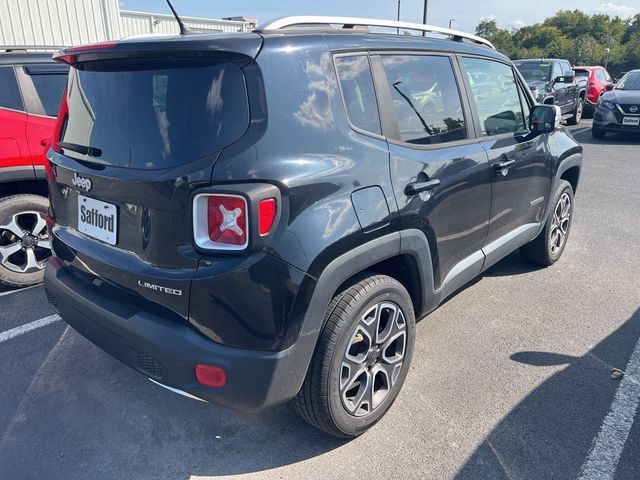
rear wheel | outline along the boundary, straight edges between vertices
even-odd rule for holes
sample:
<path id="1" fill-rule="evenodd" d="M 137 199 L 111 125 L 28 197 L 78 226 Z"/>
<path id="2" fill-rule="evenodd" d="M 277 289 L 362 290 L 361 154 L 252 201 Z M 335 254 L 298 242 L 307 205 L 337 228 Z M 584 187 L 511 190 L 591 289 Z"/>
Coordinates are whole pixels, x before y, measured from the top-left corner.
<path id="1" fill-rule="evenodd" d="M 293 401 L 294 409 L 310 424 L 332 435 L 343 438 L 350 438 L 362 434 L 380 420 L 396 399 L 408 372 L 415 341 L 415 318 L 410 296 L 402 285 L 390 276 L 372 275 L 353 284 L 334 297 L 327 311 L 326 321 L 304 383 L 300 391 Z"/>
<path id="2" fill-rule="evenodd" d="M 549 213 L 543 230 L 534 240 L 521 248 L 522 255 L 531 262 L 546 266 L 550 266 L 560 258 L 565 248 L 569 235 L 572 222 L 573 206 L 573 190 L 571 186 L 568 182 L 563 180 L 558 187 L 552 200 L 552 208 Z"/>
<path id="3" fill-rule="evenodd" d="M 0 282 L 6 285 L 20 287 L 35 284 L 42 281 L 46 260 L 52 255 L 46 225 L 46 213 L 48 206 L 48 199 L 42 196 L 30 195 L 16 195 L 0 200 Z"/>
<path id="4" fill-rule="evenodd" d="M 581 121 L 584 109 L 584 101 L 581 97 L 577 101 L 573 114 L 573 116 L 568 119 L 567 122 L 568 125 L 577 125 Z"/>

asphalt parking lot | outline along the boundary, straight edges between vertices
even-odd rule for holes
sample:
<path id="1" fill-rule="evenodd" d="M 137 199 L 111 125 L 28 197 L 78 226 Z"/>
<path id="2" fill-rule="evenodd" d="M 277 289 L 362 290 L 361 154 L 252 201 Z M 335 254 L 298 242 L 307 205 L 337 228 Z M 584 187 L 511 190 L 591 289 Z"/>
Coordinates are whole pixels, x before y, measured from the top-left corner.
<path id="1" fill-rule="evenodd" d="M 0 478 L 47 479 L 97 478 L 178 479 L 223 476 L 250 478 L 381 478 L 636 479 L 640 477 L 640 419 L 635 420 L 640 396 L 640 200 L 640 138 L 610 135 L 604 140 L 592 140 L 588 120 L 573 130 L 585 149 L 584 167 L 577 195 L 573 231 L 563 258 L 549 269 L 532 268 L 516 253 L 505 259 L 420 322 L 412 369 L 397 403 L 372 431 L 350 442 L 332 439 L 303 423 L 287 405 L 250 416 L 173 395 L 108 356 L 52 315 L 41 286 L 19 291 L 0 289 Z M 620 380 L 611 377 L 613 367 L 627 372 Z"/>

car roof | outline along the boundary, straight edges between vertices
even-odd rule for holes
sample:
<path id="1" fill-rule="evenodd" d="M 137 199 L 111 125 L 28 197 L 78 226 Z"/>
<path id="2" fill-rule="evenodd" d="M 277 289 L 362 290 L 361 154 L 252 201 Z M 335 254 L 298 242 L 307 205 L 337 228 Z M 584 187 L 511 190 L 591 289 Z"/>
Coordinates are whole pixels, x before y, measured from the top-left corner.
<path id="1" fill-rule="evenodd" d="M 561 61 L 566 61 L 565 59 L 553 58 L 528 58 L 526 59 L 518 59 L 513 61 L 516 62 L 542 62 Z"/>
<path id="2" fill-rule="evenodd" d="M 7 65 L 17 65 L 39 63 L 52 63 L 52 53 L 41 53 L 29 52 L 22 50 L 13 50 L 15 51 L 4 52 L 0 51 L 0 65 L 6 66 Z"/>

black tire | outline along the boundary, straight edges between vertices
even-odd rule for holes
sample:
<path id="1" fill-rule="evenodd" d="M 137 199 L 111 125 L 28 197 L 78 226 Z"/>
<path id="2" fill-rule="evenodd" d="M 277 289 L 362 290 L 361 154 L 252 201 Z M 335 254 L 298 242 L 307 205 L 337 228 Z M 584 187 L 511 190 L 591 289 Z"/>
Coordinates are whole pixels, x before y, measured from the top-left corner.
<path id="1" fill-rule="evenodd" d="M 595 138 L 601 139 L 605 137 L 606 133 L 606 131 L 595 127 L 592 127 L 591 134 L 592 132 L 592 137 Z"/>
<path id="2" fill-rule="evenodd" d="M 568 125 L 578 125 L 582 118 L 584 110 L 584 100 L 581 98 L 579 98 L 574 109 L 573 116 L 568 119 L 567 122 Z"/>
<path id="3" fill-rule="evenodd" d="M 8 197 L 0 200 L 0 226 L 5 225 L 16 215 L 20 215 L 21 221 L 27 222 L 20 226 L 29 229 L 29 226 L 35 227 L 38 220 L 35 215 L 28 212 L 36 212 L 41 219 L 45 218 L 49 202 L 47 198 L 38 195 L 22 194 Z M 8 255 L 5 260 L 0 252 L 0 283 L 14 287 L 24 287 L 42 282 L 44 271 L 44 267 L 24 273 L 12 270 L 17 263 L 26 262 L 26 255 L 18 252 Z M 18 237 L 7 228 L 0 227 L 0 249 L 19 243 Z M 36 244 L 33 248 L 39 265 L 43 267 L 44 263 L 50 254 L 50 250 Z M 40 230 L 38 239 L 44 242 L 46 235 L 46 229 Z M 20 255 L 25 255 L 24 259 Z"/>
<path id="4" fill-rule="evenodd" d="M 409 370 L 415 342 L 415 317 L 411 299 L 405 288 L 393 278 L 382 275 L 373 275 L 358 280 L 337 294 L 330 303 L 325 316 L 325 323 L 301 390 L 292 402 L 295 411 L 310 424 L 331 435 L 342 438 L 353 438 L 365 432 L 380 420 L 396 399 Z M 391 344 L 382 349 L 372 346 L 373 350 L 359 348 L 360 341 L 373 346 L 360 332 L 364 332 L 362 326 L 374 308 L 376 319 L 370 323 L 379 336 L 401 323 L 404 316 L 404 332 L 403 355 L 393 371 L 397 378 L 376 393 L 375 387 L 381 379 L 389 377 L 378 370 L 371 379 L 369 372 L 376 372 L 380 364 L 391 365 L 383 358 Z M 371 401 L 366 409 L 364 401 L 359 411 L 351 412 L 347 407 L 349 392 L 356 388 L 360 391 L 363 381 L 356 381 L 366 374 L 367 382 L 373 382 Z M 349 354 L 355 355 L 354 348 L 358 348 L 358 356 L 364 355 L 364 360 L 361 364 L 360 374 L 351 375 L 351 369 L 345 364 Z M 391 314 L 387 313 L 386 324 L 377 312 L 394 305 L 402 315 L 397 313 L 392 317 L 399 320 L 388 322 Z M 399 334 L 390 330 L 383 344 Z M 379 363 L 369 365 L 377 354 Z M 378 405 L 374 405 L 375 395 L 379 396 Z M 397 354 L 397 344 L 393 351 Z M 384 324 L 383 331 L 378 329 Z"/>
<path id="5" fill-rule="evenodd" d="M 562 255 L 567 243 L 573 218 L 573 209 L 574 201 L 573 190 L 571 186 L 568 182 L 563 180 L 558 187 L 552 199 L 551 207 L 543 230 L 536 238 L 529 243 L 523 246 L 520 250 L 522 255 L 530 262 L 545 266 L 549 266 L 555 263 Z M 564 226 L 566 220 L 566 227 L 556 226 L 558 222 L 554 220 L 559 208 L 562 209 L 561 201 L 568 199 L 570 201 L 567 220 L 562 216 L 562 225 Z M 556 235 L 558 229 L 563 232 L 561 240 Z"/>

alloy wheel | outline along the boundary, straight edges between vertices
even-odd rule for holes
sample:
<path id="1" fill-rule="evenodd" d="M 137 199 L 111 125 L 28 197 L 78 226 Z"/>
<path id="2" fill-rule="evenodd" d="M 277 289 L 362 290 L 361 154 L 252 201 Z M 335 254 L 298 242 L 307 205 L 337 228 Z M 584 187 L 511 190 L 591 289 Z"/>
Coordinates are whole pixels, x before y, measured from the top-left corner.
<path id="1" fill-rule="evenodd" d="M 364 416 L 369 414 L 382 404 L 396 382 L 404 364 L 407 340 L 407 332 L 405 316 L 399 306 L 391 302 L 380 302 L 367 310 L 361 317 L 352 334 L 342 359 L 340 375 L 340 392 L 343 406 L 353 416 Z"/>
<path id="2" fill-rule="evenodd" d="M 555 207 L 550 232 L 550 242 L 549 240 L 551 254 L 554 255 L 561 251 L 566 241 L 568 234 L 570 225 L 572 209 L 571 197 L 565 192 L 563 192 Z"/>
<path id="3" fill-rule="evenodd" d="M 29 274 L 42 270 L 46 266 L 46 261 L 51 255 L 51 247 L 47 231 L 45 218 L 43 213 L 35 211 L 24 211 L 12 215 L 8 218 L 0 221 L 0 265 L 13 272 Z"/>

